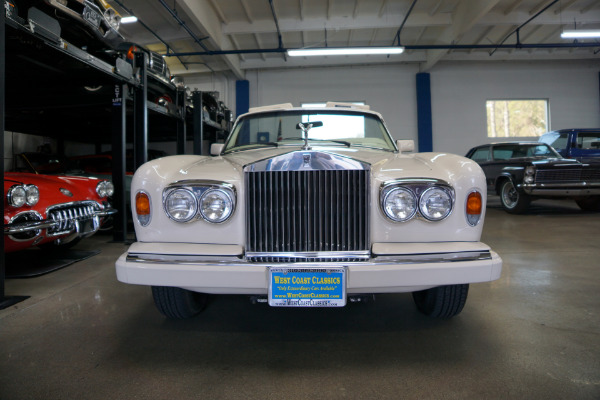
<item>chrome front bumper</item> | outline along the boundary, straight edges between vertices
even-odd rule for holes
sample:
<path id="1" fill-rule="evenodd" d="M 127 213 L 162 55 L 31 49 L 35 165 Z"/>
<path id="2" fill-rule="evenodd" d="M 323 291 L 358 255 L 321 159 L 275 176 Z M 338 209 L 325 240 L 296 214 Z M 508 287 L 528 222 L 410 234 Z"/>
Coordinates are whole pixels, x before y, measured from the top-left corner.
<path id="1" fill-rule="evenodd" d="M 15 222 L 4 225 L 4 235 L 12 235 L 37 230 L 54 228 L 59 226 L 60 222 L 52 219 L 46 219 L 46 220 Z M 116 209 L 109 208 L 93 212 L 95 213 L 91 218 L 97 219 L 112 215 L 118 212 Z M 76 232 L 79 224 L 73 224 L 74 227 L 71 233 Z M 79 217 L 75 217 L 70 220 L 73 221 L 78 221 L 83 219 Z M 89 217 L 85 217 L 86 219 L 90 219 Z M 97 224 L 93 225 L 99 225 L 99 220 Z"/>
<path id="2" fill-rule="evenodd" d="M 255 263 L 244 260 L 242 246 L 181 244 L 175 243 L 138 243 L 133 244 L 116 262 L 117 277 L 121 282 L 142 285 L 180 287 L 198 292 L 221 294 L 244 294 L 263 295 L 268 293 L 268 279 L 269 267 L 347 267 L 347 294 L 410 292 L 443 285 L 492 281 L 500 278 L 502 259 L 486 245 L 482 243 L 449 242 L 443 243 L 373 244 L 371 258 L 361 262 L 273 263 Z"/>
<path id="3" fill-rule="evenodd" d="M 600 195 L 600 183 L 592 183 L 583 182 L 579 183 L 559 184 L 522 184 L 518 186 L 527 194 L 532 195 L 545 196 L 570 197 L 596 195 Z"/>

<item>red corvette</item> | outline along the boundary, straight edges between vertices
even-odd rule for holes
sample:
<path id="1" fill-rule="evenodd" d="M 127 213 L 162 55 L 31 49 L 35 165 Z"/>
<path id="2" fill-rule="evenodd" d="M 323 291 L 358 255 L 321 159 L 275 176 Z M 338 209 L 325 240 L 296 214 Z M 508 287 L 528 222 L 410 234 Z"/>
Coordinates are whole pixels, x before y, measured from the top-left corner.
<path id="1" fill-rule="evenodd" d="M 71 246 L 82 238 L 93 235 L 99 228 L 106 217 L 117 212 L 106 200 L 115 191 L 111 182 L 94 178 L 67 176 L 55 176 L 15 172 L 7 172 L 4 176 L 4 234 L 5 252 L 12 252 L 25 249 L 32 246 Z"/>

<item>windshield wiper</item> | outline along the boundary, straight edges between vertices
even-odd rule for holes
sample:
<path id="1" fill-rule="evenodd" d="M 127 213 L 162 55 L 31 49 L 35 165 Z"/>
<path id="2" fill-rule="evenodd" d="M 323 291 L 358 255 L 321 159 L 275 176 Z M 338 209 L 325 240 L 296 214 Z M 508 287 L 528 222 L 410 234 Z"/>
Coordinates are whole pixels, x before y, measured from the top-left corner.
<path id="1" fill-rule="evenodd" d="M 308 138 L 309 141 L 325 141 L 337 143 L 342 144 L 348 147 L 351 147 L 352 145 L 350 142 L 341 140 L 326 139 L 314 138 Z M 291 138 L 283 138 L 282 141 L 291 140 L 304 140 L 304 138 L 298 137 L 293 137 Z"/>
<path id="2" fill-rule="evenodd" d="M 277 147 L 280 145 L 276 142 L 262 142 L 258 143 L 254 143 L 248 146 L 257 147 L 263 147 L 268 146 Z"/>

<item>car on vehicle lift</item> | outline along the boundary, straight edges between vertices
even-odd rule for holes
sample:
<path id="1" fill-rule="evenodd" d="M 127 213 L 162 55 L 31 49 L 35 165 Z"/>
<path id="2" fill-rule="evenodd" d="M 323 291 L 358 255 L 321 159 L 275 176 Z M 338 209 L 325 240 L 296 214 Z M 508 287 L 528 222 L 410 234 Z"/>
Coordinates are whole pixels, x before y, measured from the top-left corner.
<path id="1" fill-rule="evenodd" d="M 199 313 L 206 306 L 208 294 L 242 294 L 275 307 L 339 307 L 376 293 L 411 292 L 418 309 L 426 315 L 449 318 L 463 311 L 470 283 L 491 281 L 500 278 L 502 259 L 480 240 L 485 214 L 486 189 L 485 176 L 477 163 L 460 156 L 444 153 L 408 154 L 415 146 L 413 140 L 393 141 L 381 115 L 364 106 L 328 102 L 326 107 L 298 108 L 285 104 L 257 108 L 239 116 L 225 144 L 212 144 L 211 156 L 181 155 L 162 158 L 142 165 L 133 176 L 131 192 L 136 241 L 116 262 L 117 277 L 121 282 L 151 286 L 156 308 L 168 318 L 187 318 Z"/>
<path id="2" fill-rule="evenodd" d="M 573 159 L 565 159 L 547 144 L 538 142 L 504 142 L 481 145 L 468 150 L 466 157 L 476 161 L 482 168 L 486 176 L 487 186 L 489 194 L 499 195 L 502 206 L 509 213 L 517 214 L 525 212 L 533 200 L 544 198 L 567 198 L 575 200 L 581 209 L 588 211 L 600 211 L 600 165 L 593 165 L 585 164 Z"/>

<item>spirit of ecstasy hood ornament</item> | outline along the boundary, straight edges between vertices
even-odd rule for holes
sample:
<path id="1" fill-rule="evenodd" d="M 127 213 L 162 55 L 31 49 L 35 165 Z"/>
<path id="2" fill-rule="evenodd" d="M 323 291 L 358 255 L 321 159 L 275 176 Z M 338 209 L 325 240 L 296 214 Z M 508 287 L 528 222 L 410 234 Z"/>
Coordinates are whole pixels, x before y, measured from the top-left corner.
<path id="1" fill-rule="evenodd" d="M 314 121 L 316 122 L 311 122 L 303 123 L 301 122 L 296 125 L 296 128 L 301 130 L 304 141 L 305 142 L 302 148 L 302 150 L 310 150 L 311 148 L 308 144 L 308 134 L 311 128 L 323 126 L 323 125 L 322 121 Z"/>

